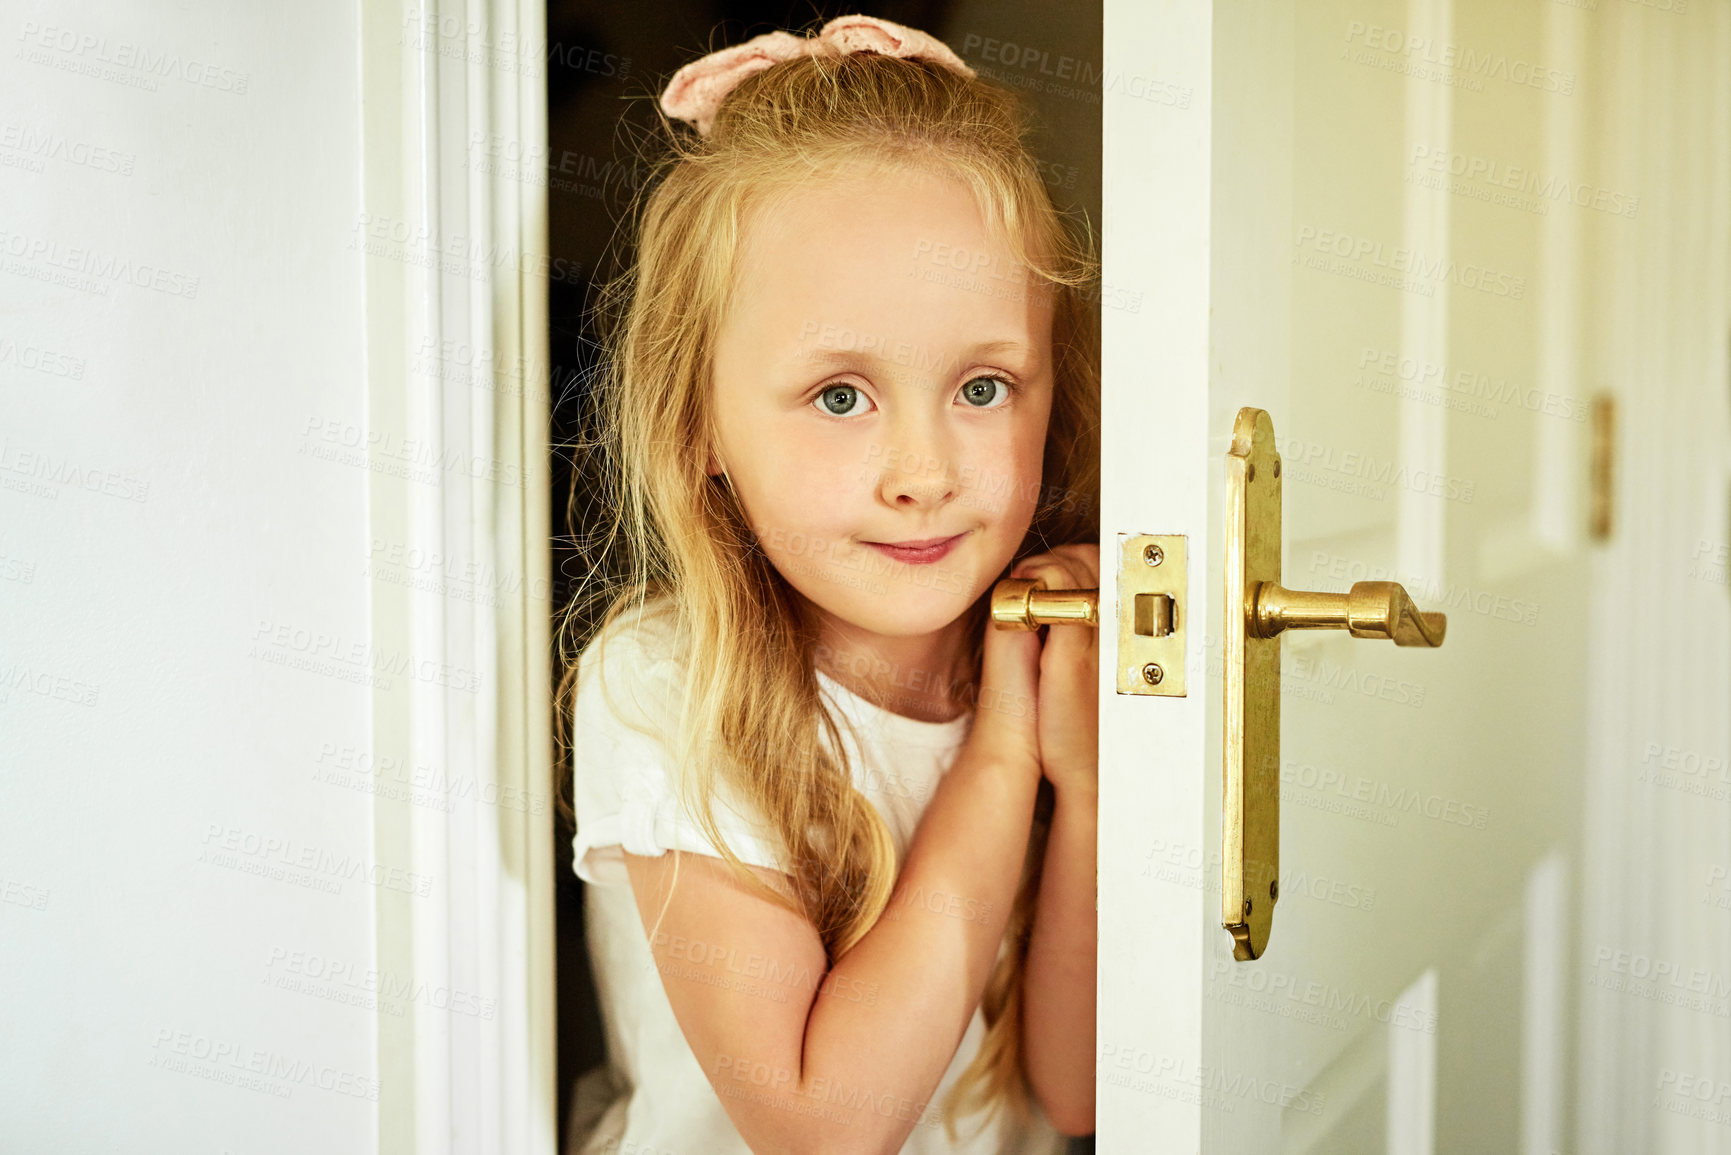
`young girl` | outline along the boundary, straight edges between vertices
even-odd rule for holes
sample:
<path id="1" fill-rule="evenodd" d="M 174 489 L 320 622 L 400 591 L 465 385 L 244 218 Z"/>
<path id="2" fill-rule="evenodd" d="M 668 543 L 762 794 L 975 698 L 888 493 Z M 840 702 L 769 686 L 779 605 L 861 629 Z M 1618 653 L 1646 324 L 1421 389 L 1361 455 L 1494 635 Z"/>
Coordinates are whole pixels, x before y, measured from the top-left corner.
<path id="1" fill-rule="evenodd" d="M 610 1061 L 580 1082 L 569 1150 L 644 1155 L 847 1152 L 1051 1153 L 1093 1129 L 1097 631 L 1071 626 L 1039 634 L 986 629 L 988 593 L 1003 576 L 1039 577 L 1051 588 L 1097 587 L 1097 326 L 1086 296 L 1094 267 L 1048 198 L 1015 102 L 922 32 L 850 16 L 807 38 L 776 32 L 687 65 L 662 96 L 673 146 L 638 214 L 634 270 L 611 298 L 617 319 L 599 392 L 610 528 L 594 545 L 595 573 L 619 577 L 574 607 L 572 634 L 590 641 L 570 672 L 576 860 Z"/>

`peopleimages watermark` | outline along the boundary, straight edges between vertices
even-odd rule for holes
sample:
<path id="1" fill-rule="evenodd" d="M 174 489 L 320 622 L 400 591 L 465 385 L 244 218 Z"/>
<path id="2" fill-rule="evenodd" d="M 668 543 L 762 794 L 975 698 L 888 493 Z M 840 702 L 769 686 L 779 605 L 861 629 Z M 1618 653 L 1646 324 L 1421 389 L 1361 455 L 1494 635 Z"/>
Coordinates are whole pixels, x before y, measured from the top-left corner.
<path id="1" fill-rule="evenodd" d="M 1731 1005 L 1726 1000 L 1731 994 L 1731 978 L 1705 968 L 1636 951 L 1623 950 L 1601 945 L 1596 949 L 1591 968 L 1586 977 L 1587 985 L 1618 993 L 1628 994 L 1718 1017 L 1731 1017 Z"/>
<path id="2" fill-rule="evenodd" d="M 842 1124 L 852 1123 L 859 1111 L 929 1127 L 942 1127 L 941 1119 L 934 1113 L 928 1113 L 928 1101 L 913 1099 L 820 1076 L 802 1078 L 800 1073 L 785 1067 L 740 1056 L 721 1054 L 716 1058 L 709 1077 L 722 1097 L 750 1100 L 793 1113 L 826 1119 Z"/>
<path id="3" fill-rule="evenodd" d="M 370 639 L 348 639 L 329 631 L 268 619 L 259 619 L 247 654 L 257 660 L 388 691 L 391 676 L 405 676 L 412 680 L 477 694 L 481 687 L 481 675 L 476 671 L 398 650 L 376 646 Z"/>
<path id="4" fill-rule="evenodd" d="M 1429 257 L 1421 250 L 1404 246 L 1391 248 L 1373 238 L 1338 230 L 1306 224 L 1299 227 L 1295 240 L 1295 262 L 1303 267 L 1431 296 L 1441 283 L 1518 301 L 1524 297 L 1526 278 L 1473 262 L 1462 262 L 1450 257 Z"/>
<path id="5" fill-rule="evenodd" d="M 657 953 L 651 965 L 663 975 L 730 990 L 780 1003 L 790 1001 L 791 992 L 815 990 L 816 997 L 829 997 L 874 1007 L 879 999 L 880 984 L 842 975 L 832 968 L 818 976 L 808 964 L 789 964 L 756 952 L 743 952 L 734 947 L 658 930 L 650 943 Z"/>
<path id="6" fill-rule="evenodd" d="M 451 813 L 459 802 L 521 813 L 543 814 L 546 804 L 546 795 L 514 785 L 480 781 L 472 775 L 456 774 L 430 765 L 387 754 L 376 755 L 367 747 L 326 741 L 320 744 L 314 763 L 313 779 L 327 784 Z"/>
<path id="7" fill-rule="evenodd" d="M 980 465 L 974 461 L 958 462 L 926 453 L 911 452 L 895 446 L 874 442 L 869 445 L 862 463 L 861 481 L 870 481 L 876 471 L 928 478 L 951 478 L 962 491 L 956 501 L 961 507 L 1001 512 L 1017 497 L 1029 508 L 1086 512 L 1096 506 L 1092 496 L 1072 488 L 1047 483 L 1037 474 L 1019 480 L 1014 474 Z"/>
<path id="8" fill-rule="evenodd" d="M 1202 1096 L 1187 1100 L 1229 1112 L 1239 1103 L 1248 1101 L 1314 1115 L 1324 1113 L 1327 1094 L 1217 1064 L 1201 1064 L 1182 1057 L 1154 1053 L 1142 1047 L 1101 1040 L 1097 1046 L 1096 1069 L 1100 1081 L 1161 1095 L 1157 1083 L 1170 1084 Z M 1147 1077 L 1139 1081 L 1132 1076 Z"/>
<path id="9" fill-rule="evenodd" d="M 1421 388 L 1435 387 L 1449 394 L 1583 423 L 1587 420 L 1591 406 L 1584 399 L 1537 389 L 1506 378 L 1498 378 L 1481 371 L 1429 361 L 1387 349 L 1366 345 L 1361 347 L 1357 368 Z M 1381 392 L 1374 383 L 1366 383 L 1365 387 Z M 1496 416 L 1494 409 L 1482 415 Z"/>
<path id="10" fill-rule="evenodd" d="M 556 366 L 522 350 L 512 353 L 458 340 L 439 340 L 429 336 L 424 338 L 410 369 L 418 375 L 507 396 L 520 396 L 531 401 L 550 403 L 553 399 L 550 387 Z"/>
<path id="11" fill-rule="evenodd" d="M 1474 499 L 1476 482 L 1438 472 L 1395 463 L 1392 459 L 1380 459 L 1369 452 L 1343 449 L 1294 437 L 1282 438 L 1280 450 L 1288 479 L 1361 494 L 1380 502 L 1389 489 L 1403 490 L 1470 504 Z M 1337 475 L 1339 481 L 1323 477 L 1319 472 Z"/>
<path id="12" fill-rule="evenodd" d="M 1728 565 L 1731 560 L 1731 543 L 1714 543 L 1706 539 L 1698 539 L 1691 555 L 1689 573 L 1692 578 L 1714 584 L 1726 585 Z"/>
<path id="13" fill-rule="evenodd" d="M 197 1032 L 164 1027 L 156 1031 L 148 1067 L 288 1099 L 296 1087 L 308 1086 L 331 1093 L 376 1102 L 380 1096 L 378 1080 L 326 1064 L 307 1061 L 269 1048 L 249 1046 L 232 1039 L 216 1038 Z"/>
<path id="14" fill-rule="evenodd" d="M 1280 769 L 1281 797 L 1309 807 L 1397 827 L 1402 814 L 1418 815 L 1443 824 L 1482 830 L 1487 829 L 1489 808 L 1466 803 L 1443 794 L 1427 792 L 1416 787 L 1396 786 L 1360 775 L 1317 766 L 1294 759 L 1282 759 Z"/>
<path id="15" fill-rule="evenodd" d="M 466 19 L 454 12 L 435 12 L 429 9 L 411 9 L 404 17 L 398 43 L 405 48 L 532 78 L 545 77 L 547 68 L 558 67 L 603 78 L 625 80 L 631 73 L 632 59 L 583 45 L 550 42 L 508 30 L 498 30 L 476 19 Z"/>
<path id="16" fill-rule="evenodd" d="M 1722 802 L 1731 801 L 1731 776 L 1727 774 L 1730 761 L 1725 755 L 1703 754 L 1697 750 L 1679 747 L 1655 740 L 1645 744 L 1641 761 L 1635 772 L 1636 781 L 1711 801 Z"/>
<path id="17" fill-rule="evenodd" d="M 14 693 L 22 692 L 86 707 L 96 707 L 100 693 L 100 686 L 68 675 L 49 671 L 22 661 L 0 663 L 0 705 L 9 702 Z"/>
<path id="18" fill-rule="evenodd" d="M 1312 551 L 1309 572 L 1313 574 L 1325 574 L 1334 580 L 1355 583 L 1363 581 L 1392 581 L 1400 584 L 1428 611 L 1469 612 L 1493 619 L 1532 627 L 1536 626 L 1540 608 L 1538 604 L 1515 596 L 1472 587 L 1458 581 L 1440 584 L 1421 574 L 1408 574 L 1391 565 L 1369 563 L 1318 550 Z"/>
<path id="19" fill-rule="evenodd" d="M 853 652 L 841 653 L 821 641 L 813 648 L 818 667 L 832 677 L 844 674 L 861 681 L 869 681 L 881 692 L 887 690 L 886 696 L 877 703 L 886 709 L 928 705 L 935 699 L 948 701 L 968 709 L 993 711 L 1017 717 L 1033 716 L 1038 705 L 1030 695 L 980 688 L 977 683 L 958 676 L 954 669 L 937 669 L 893 663 L 875 655 Z M 931 783 L 920 783 L 896 773 L 885 774 L 868 769 L 861 780 L 861 789 L 887 796 L 923 800 L 935 786 Z"/>
<path id="20" fill-rule="evenodd" d="M 1061 289 L 1023 261 L 986 250 L 976 250 L 957 244 L 922 239 L 917 242 L 906 274 L 910 278 L 1017 302 L 1050 302 Z M 1073 291 L 1080 301 L 1124 312 L 1139 313 L 1143 304 L 1144 292 L 1120 285 L 1095 282 L 1076 286 Z"/>
<path id="21" fill-rule="evenodd" d="M 428 550 L 412 544 L 374 537 L 364 574 L 376 580 L 438 595 L 450 600 L 493 606 L 518 598 L 547 603 L 553 589 L 547 578 L 537 576 L 525 582 L 522 570 L 501 569 L 491 562 Z"/>
<path id="22" fill-rule="evenodd" d="M 405 437 L 394 431 L 372 428 L 350 421 L 313 415 L 305 420 L 299 454 L 424 484 L 435 484 L 442 475 L 458 475 L 515 487 L 527 485 L 533 473 L 531 466 L 469 453 L 431 438 Z"/>
<path id="23" fill-rule="evenodd" d="M 1265 862 L 1247 861 L 1245 873 L 1253 889 L 1259 890 L 1273 882 L 1278 882 L 1281 899 L 1302 896 L 1350 909 L 1369 911 L 1374 910 L 1376 893 L 1374 888 L 1341 879 L 1334 879 L 1289 865 L 1279 875 Z M 1218 851 L 1205 855 L 1201 847 L 1157 839 L 1145 854 L 1139 875 L 1191 889 L 1201 889 L 1208 893 L 1219 892 L 1222 857 Z"/>
<path id="24" fill-rule="evenodd" d="M 17 58 L 40 65 L 148 91 L 157 91 L 159 81 L 178 80 L 191 86 L 234 95 L 246 95 L 250 77 L 243 71 L 126 40 L 25 20 L 19 29 Z"/>
<path id="25" fill-rule="evenodd" d="M 581 262 L 527 250 L 486 237 L 475 237 L 462 233 L 445 234 L 435 229 L 384 214 L 359 213 L 345 247 L 373 257 L 392 260 L 409 266 L 433 269 L 447 275 L 488 282 L 497 270 L 507 270 L 509 274 L 572 282 L 581 278 L 584 267 Z"/>
<path id="26" fill-rule="evenodd" d="M 610 196 L 624 198 L 639 190 L 653 172 L 646 164 L 603 157 L 570 149 L 552 151 L 547 145 L 473 129 L 464 166 L 470 170 L 589 199 L 606 200 Z"/>
<path id="27" fill-rule="evenodd" d="M 311 951 L 272 946 L 265 965 L 265 981 L 277 989 L 369 1010 L 380 1010 L 395 1016 L 403 1015 L 408 1004 L 417 1003 L 428 1008 L 490 1022 L 495 1019 L 499 1001 L 497 997 L 485 996 L 446 984 L 434 983 L 346 960 L 340 960 Z"/>
<path id="28" fill-rule="evenodd" d="M 52 892 L 48 888 L 23 882 L 16 879 L 0 878 L 0 902 L 8 903 L 39 911 L 46 910 Z"/>
<path id="29" fill-rule="evenodd" d="M 1280 674 L 1281 691 L 1284 696 L 1334 704 L 1336 691 L 1413 708 L 1422 708 L 1427 691 L 1425 684 L 1387 677 L 1336 662 L 1323 656 L 1300 656 L 1283 653 Z M 1204 638 L 1207 654 L 1205 673 L 1211 677 L 1223 677 L 1224 663 L 1216 639 Z"/>
<path id="30" fill-rule="evenodd" d="M 1341 58 L 1474 91 L 1482 91 L 1488 79 L 1563 95 L 1573 95 L 1577 83 L 1575 74 L 1497 52 L 1481 50 L 1393 28 L 1351 19 L 1347 25 Z"/>
<path id="31" fill-rule="evenodd" d="M 394 890 L 425 897 L 431 894 L 432 877 L 398 866 L 370 861 L 361 856 L 283 836 L 266 834 L 216 822 L 207 822 L 198 861 L 328 893 L 340 893 L 344 882 L 358 880 L 377 888 Z"/>
<path id="32" fill-rule="evenodd" d="M 0 440 L 0 488 L 53 500 L 57 498 L 62 487 L 78 489 L 123 500 L 142 503 L 148 498 L 150 482 L 131 473 L 83 464 L 65 456 L 56 457 L 52 452 L 25 448 L 9 440 Z"/>
<path id="33" fill-rule="evenodd" d="M 15 555 L 0 549 L 0 581 L 10 581 L 26 584 L 34 584 L 38 562 L 34 560 Z"/>
<path id="34" fill-rule="evenodd" d="M 1721 1125 L 1731 1125 L 1731 1082 L 1709 1076 L 1662 1067 L 1658 1075 L 1653 1105 L 1667 1112 Z"/>
<path id="35" fill-rule="evenodd" d="M 137 155 L 22 122 L 0 122 L 0 165 L 22 168 L 27 171 L 42 172 L 50 160 L 75 167 L 127 177 L 133 174 Z"/>
<path id="36" fill-rule="evenodd" d="M 1042 278 L 1025 263 L 1014 259 L 1006 260 L 1002 254 L 922 238 L 916 242 L 907 273 L 910 278 L 1017 302 L 1050 300 L 1056 294 L 1053 285 Z"/>
<path id="37" fill-rule="evenodd" d="M 969 60 L 981 75 L 1004 86 L 1099 105 L 1103 92 L 1124 95 L 1158 105 L 1183 110 L 1191 108 L 1195 92 L 1194 87 L 1146 75 L 1107 67 L 1098 62 L 1060 53 L 1055 55 L 1048 49 L 971 32 L 964 35 L 961 55 Z"/>
<path id="38" fill-rule="evenodd" d="M 1349 1019 L 1361 1018 L 1402 1029 L 1435 1035 L 1438 1023 L 1438 1013 L 1395 998 L 1377 998 L 1318 981 L 1307 980 L 1266 968 L 1248 968 L 1231 961 L 1216 959 L 1210 964 L 1209 995 L 1227 1003 L 1340 1030 L 1347 1029 Z"/>
<path id="39" fill-rule="evenodd" d="M 84 359 L 31 342 L 22 345 L 16 339 L 0 338 L 0 366 L 10 365 L 49 376 L 82 381 L 87 367 Z"/>
<path id="40" fill-rule="evenodd" d="M 1616 216 L 1633 219 L 1638 211 L 1639 198 L 1600 186 L 1474 154 L 1461 153 L 1451 149 L 1420 143 L 1414 145 L 1408 163 L 1414 174 L 1458 178 L 1469 186 L 1483 186 L 1486 193 L 1517 194 L 1529 199 L 1523 203 L 1519 198 L 1500 202 L 1544 215 L 1553 203 L 1562 202 Z M 1472 196 L 1477 191 L 1450 185 L 1448 190 Z"/>
<path id="41" fill-rule="evenodd" d="M 171 296 L 196 299 L 200 285 L 200 276 L 81 245 L 64 244 L 58 240 L 0 229 L 0 255 L 6 259 L 1 267 L 5 272 L 51 283 L 99 296 L 106 296 L 111 284 L 126 284 Z"/>
<path id="42" fill-rule="evenodd" d="M 1702 904 L 1724 910 L 1731 910 L 1731 869 L 1724 864 L 1715 864 L 1709 868 Z"/>

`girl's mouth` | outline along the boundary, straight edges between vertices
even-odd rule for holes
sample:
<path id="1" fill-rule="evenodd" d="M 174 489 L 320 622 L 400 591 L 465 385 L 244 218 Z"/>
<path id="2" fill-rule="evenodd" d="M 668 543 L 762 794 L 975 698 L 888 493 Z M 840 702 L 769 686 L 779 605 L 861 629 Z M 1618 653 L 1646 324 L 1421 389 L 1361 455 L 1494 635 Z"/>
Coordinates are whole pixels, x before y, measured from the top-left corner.
<path id="1" fill-rule="evenodd" d="M 892 543 L 865 541 L 864 544 L 891 558 L 912 565 L 930 564 L 939 561 L 950 552 L 967 534 L 963 533 L 947 537 Z"/>

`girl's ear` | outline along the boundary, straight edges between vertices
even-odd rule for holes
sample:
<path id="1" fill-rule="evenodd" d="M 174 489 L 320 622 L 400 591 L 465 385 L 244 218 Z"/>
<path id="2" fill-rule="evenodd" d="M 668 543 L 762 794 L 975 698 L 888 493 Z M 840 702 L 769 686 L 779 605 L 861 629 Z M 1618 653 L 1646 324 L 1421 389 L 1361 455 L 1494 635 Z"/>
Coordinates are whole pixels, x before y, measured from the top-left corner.
<path id="1" fill-rule="evenodd" d="M 706 466 L 706 475 L 713 477 L 721 474 L 726 471 L 712 447 L 708 454 L 708 462 Z"/>

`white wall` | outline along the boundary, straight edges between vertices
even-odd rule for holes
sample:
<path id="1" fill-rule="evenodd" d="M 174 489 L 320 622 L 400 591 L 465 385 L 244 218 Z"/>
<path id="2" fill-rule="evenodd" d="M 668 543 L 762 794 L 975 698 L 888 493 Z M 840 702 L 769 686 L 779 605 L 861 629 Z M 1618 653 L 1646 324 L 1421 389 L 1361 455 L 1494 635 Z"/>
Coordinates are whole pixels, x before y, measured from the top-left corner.
<path id="1" fill-rule="evenodd" d="M 366 992 L 378 888 L 425 885 L 436 896 L 446 879 L 395 877 L 373 854 L 368 774 L 344 772 L 331 751 L 368 750 L 372 693 L 364 654 L 369 640 L 368 469 L 325 455 L 366 429 L 363 255 L 351 244 L 361 201 L 358 18 L 353 2 L 257 6 L 198 0 L 173 7 L 54 2 L 0 7 L 0 651 L 0 1149 L 11 1151 L 371 1151 L 377 1095 L 375 1015 Z M 343 968 L 320 988 L 305 970 Z"/>

